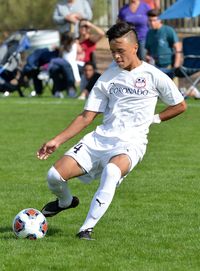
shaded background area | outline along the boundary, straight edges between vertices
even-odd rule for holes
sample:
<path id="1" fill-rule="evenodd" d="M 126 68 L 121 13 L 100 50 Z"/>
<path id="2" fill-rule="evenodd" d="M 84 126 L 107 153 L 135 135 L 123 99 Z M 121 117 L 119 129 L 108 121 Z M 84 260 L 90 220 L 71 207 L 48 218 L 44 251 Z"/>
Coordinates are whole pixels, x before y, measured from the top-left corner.
<path id="1" fill-rule="evenodd" d="M 21 29 L 57 29 L 52 19 L 52 14 L 57 0 L 38 0 L 34 1 L 30 0 L 0 0 L 0 15 L 1 19 L 0 28 L 0 41 L 4 40 L 7 35 L 14 31 Z M 128 0 L 91 0 L 93 12 L 93 22 L 104 29 L 105 31 L 115 22 L 118 11 L 121 6 L 128 2 Z M 195 18 L 191 18 L 170 20 L 166 20 L 163 22 L 174 27 L 178 33 L 180 39 L 187 36 L 197 35 L 200 31 L 200 16 Z M 109 50 L 107 39 L 103 38 L 97 45 L 97 66 L 99 71 L 102 73 L 112 60 Z M 161 9 L 164 10 L 177 0 L 161 0 Z M 184 80 L 180 80 L 181 86 L 185 84 Z"/>
<path id="2" fill-rule="evenodd" d="M 1 20 L 0 27 L 0 32 L 9 31 L 15 31 L 24 28 L 46 29 L 55 28 L 55 25 L 52 20 L 52 13 L 56 3 L 57 3 L 57 0 L 34 0 L 36 1 L 28 0 L 0 0 L 0 16 Z M 106 29 L 115 22 L 118 12 L 119 8 L 126 3 L 128 3 L 128 0 L 91 0 L 92 4 L 93 14 L 93 22 L 98 25 Z M 184 19 L 166 20 L 166 23 L 171 25 L 175 27 L 177 31 L 186 32 L 193 32 L 200 33 L 200 16 L 196 17 L 197 18 Z M 161 10 L 164 10 L 175 2 L 177 0 L 161 0 Z"/>

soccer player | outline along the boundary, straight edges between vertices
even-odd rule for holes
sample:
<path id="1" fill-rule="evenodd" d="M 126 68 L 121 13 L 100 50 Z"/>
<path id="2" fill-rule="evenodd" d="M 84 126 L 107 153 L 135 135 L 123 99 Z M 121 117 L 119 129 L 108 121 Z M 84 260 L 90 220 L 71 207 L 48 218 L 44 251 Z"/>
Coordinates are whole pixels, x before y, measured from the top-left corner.
<path id="1" fill-rule="evenodd" d="M 68 180 L 74 177 L 78 177 L 85 182 L 100 177 L 100 184 L 94 196 L 87 216 L 77 235 L 81 239 L 92 240 L 91 234 L 94 227 L 107 210 L 112 200 L 115 193 L 116 187 L 120 185 L 125 176 L 129 173 L 144 156 L 146 149 L 149 126 L 153 123 L 159 123 L 170 119 L 185 111 L 186 105 L 183 97 L 173 82 L 169 77 L 153 66 L 140 60 L 137 56 L 138 42 L 136 33 L 130 25 L 124 22 L 119 22 L 111 27 L 107 32 L 111 52 L 116 64 L 107 69 L 97 81 L 91 92 L 87 101 L 83 112 L 75 118 L 69 126 L 39 149 L 37 155 L 39 159 L 47 159 L 59 146 L 78 134 L 94 120 L 97 115 L 102 113 L 104 116 L 103 123 L 95 128 L 96 130 L 86 135 L 59 160 L 49 170 L 47 179 L 49 188 L 56 196 L 56 200 L 48 203 L 43 207 L 42 212 L 46 217 L 56 215 L 61 211 L 76 207 L 79 203 L 78 198 L 71 195 L 68 185 Z M 154 113 L 158 97 L 167 104 L 166 108 L 158 114 Z"/>

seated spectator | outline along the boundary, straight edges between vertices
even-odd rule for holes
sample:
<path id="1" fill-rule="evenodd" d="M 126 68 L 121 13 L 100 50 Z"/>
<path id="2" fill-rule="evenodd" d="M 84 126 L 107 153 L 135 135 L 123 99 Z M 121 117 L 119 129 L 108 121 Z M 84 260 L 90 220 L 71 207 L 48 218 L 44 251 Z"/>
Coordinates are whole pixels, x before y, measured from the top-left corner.
<path id="1" fill-rule="evenodd" d="M 75 86 L 80 84 L 80 78 L 78 66 L 76 61 L 77 55 L 77 44 L 75 41 L 74 36 L 71 32 L 66 32 L 62 34 L 61 41 L 62 46 L 60 51 L 60 55 L 58 58 L 51 60 L 49 67 L 49 74 L 50 76 L 53 80 L 53 85 L 52 94 L 56 97 L 63 97 L 63 92 L 61 91 L 66 90 L 68 95 L 71 97 L 75 97 L 76 95 L 76 88 Z"/>
<path id="2" fill-rule="evenodd" d="M 70 96 L 75 96 L 75 80 L 77 80 L 77 83 L 80 83 L 80 77 L 78 67 L 76 61 L 77 49 L 77 45 L 71 33 L 64 32 L 61 37 L 61 46 L 58 48 L 56 48 L 52 51 L 47 48 L 37 49 L 27 58 L 27 62 L 24 67 L 22 71 L 22 77 L 23 79 L 26 75 L 29 79 L 33 79 L 34 89 L 31 96 L 41 95 L 43 91 L 43 86 L 42 77 L 40 73 L 45 67 L 45 70 L 48 71 L 49 76 L 53 79 L 53 83 L 52 94 L 57 97 L 63 97 L 61 91 L 66 90 Z"/>
<path id="3" fill-rule="evenodd" d="M 151 29 L 148 32 L 146 38 L 146 42 L 145 46 L 147 51 L 146 61 L 155 65 L 159 68 L 173 77 L 173 72 L 172 75 L 170 69 L 180 67 L 182 61 L 181 50 L 181 44 L 175 31 L 172 27 L 163 24 L 159 17 L 160 13 L 159 10 L 153 9 L 148 12 L 148 16 L 149 24 Z"/>
<path id="4" fill-rule="evenodd" d="M 83 73 L 84 74 L 81 81 L 81 95 L 77 98 L 84 101 L 88 96 L 93 87 L 97 80 L 99 78 L 101 74 L 95 71 L 95 67 L 93 63 L 91 62 L 86 62 L 84 66 Z"/>
<path id="5" fill-rule="evenodd" d="M 23 53 L 22 47 L 24 46 L 21 46 L 19 51 L 19 36 L 17 40 L 14 34 L 12 38 L 12 36 L 8 39 L 8 34 L 9 33 L 5 32 L 3 34 L 4 38 L 7 38 L 7 40 L 4 40 L 0 46 L 0 92 L 3 93 L 3 96 L 9 96 L 9 94 L 15 91 L 18 91 L 20 97 L 24 96 L 20 88 L 19 81 L 20 70 L 22 62 L 22 51 Z"/>
<path id="6" fill-rule="evenodd" d="M 94 53 L 96 49 L 96 44 L 105 34 L 103 30 L 87 20 L 82 19 L 84 20 L 80 20 L 79 29 L 79 37 L 77 40 L 78 45 L 78 49 L 77 62 L 79 66 L 79 71 L 81 75 L 83 72 L 83 67 L 86 62 L 91 61 L 94 63 L 94 64 L 96 68 L 96 62 L 94 58 Z"/>
<path id="7" fill-rule="evenodd" d="M 78 37 L 78 25 L 80 20 L 83 19 L 91 20 L 92 18 L 92 11 L 89 3 L 85 0 L 66 0 L 64 1 L 60 1 L 57 3 L 53 13 L 53 19 L 54 21 L 58 26 L 60 33 L 69 32 L 70 32 L 74 33 L 75 37 Z"/>
<path id="8" fill-rule="evenodd" d="M 69 62 L 68 62 L 64 59 L 60 57 L 58 58 L 53 58 L 49 64 L 49 68 L 48 69 L 50 77 L 51 78 L 53 79 L 53 85 L 52 92 L 53 96 L 57 97 L 58 98 L 63 98 L 64 96 L 62 93 L 62 91 L 66 90 L 68 95 L 71 97 L 75 97 L 76 95 L 75 80 L 72 68 Z"/>
<path id="9" fill-rule="evenodd" d="M 34 89 L 31 94 L 31 96 L 39 96 L 41 95 L 43 91 L 43 87 L 42 80 L 39 79 L 38 76 L 41 70 L 41 67 L 47 64 L 51 61 L 51 59 L 55 58 L 59 56 L 59 50 L 57 49 L 51 51 L 47 48 L 43 48 L 41 49 L 36 49 L 33 53 L 28 56 L 26 63 L 23 68 L 21 72 L 20 82 L 24 82 L 24 77 L 28 77 L 28 80 L 32 79 L 33 81 Z"/>
<path id="10" fill-rule="evenodd" d="M 15 72 L 17 73 L 7 71 L 5 70 L 0 76 L 0 92 L 3 93 L 4 96 L 9 96 L 9 94 L 15 91 L 17 91 L 18 92 L 20 97 L 24 97 L 24 96 L 20 88 L 20 84 L 19 86 L 17 71 Z"/>
<path id="11" fill-rule="evenodd" d="M 62 34 L 61 42 L 63 46 L 62 57 L 71 65 L 76 83 L 78 86 L 80 83 L 80 76 L 77 62 L 77 58 L 78 46 L 73 34 L 69 32 L 66 32 Z"/>

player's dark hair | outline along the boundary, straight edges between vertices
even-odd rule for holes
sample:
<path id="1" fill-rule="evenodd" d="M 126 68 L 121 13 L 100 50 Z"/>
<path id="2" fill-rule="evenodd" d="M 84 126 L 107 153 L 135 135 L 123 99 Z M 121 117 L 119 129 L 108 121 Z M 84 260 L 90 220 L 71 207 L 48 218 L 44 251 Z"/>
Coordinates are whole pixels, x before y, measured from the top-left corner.
<path id="1" fill-rule="evenodd" d="M 133 36 L 135 40 L 136 43 L 138 43 L 138 39 L 137 34 L 133 25 L 123 21 L 121 21 L 111 26 L 111 27 L 106 33 L 107 36 L 110 43 L 111 40 L 119 38 L 129 33 L 133 34 Z"/>

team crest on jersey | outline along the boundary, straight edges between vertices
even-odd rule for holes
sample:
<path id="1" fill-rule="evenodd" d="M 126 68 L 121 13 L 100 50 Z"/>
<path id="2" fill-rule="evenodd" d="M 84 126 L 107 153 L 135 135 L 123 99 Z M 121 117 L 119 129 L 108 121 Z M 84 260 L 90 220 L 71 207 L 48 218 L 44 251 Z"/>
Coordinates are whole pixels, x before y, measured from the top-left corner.
<path id="1" fill-rule="evenodd" d="M 138 88 L 144 88 L 146 85 L 146 79 L 143 77 L 138 77 L 135 82 L 135 87 Z"/>

